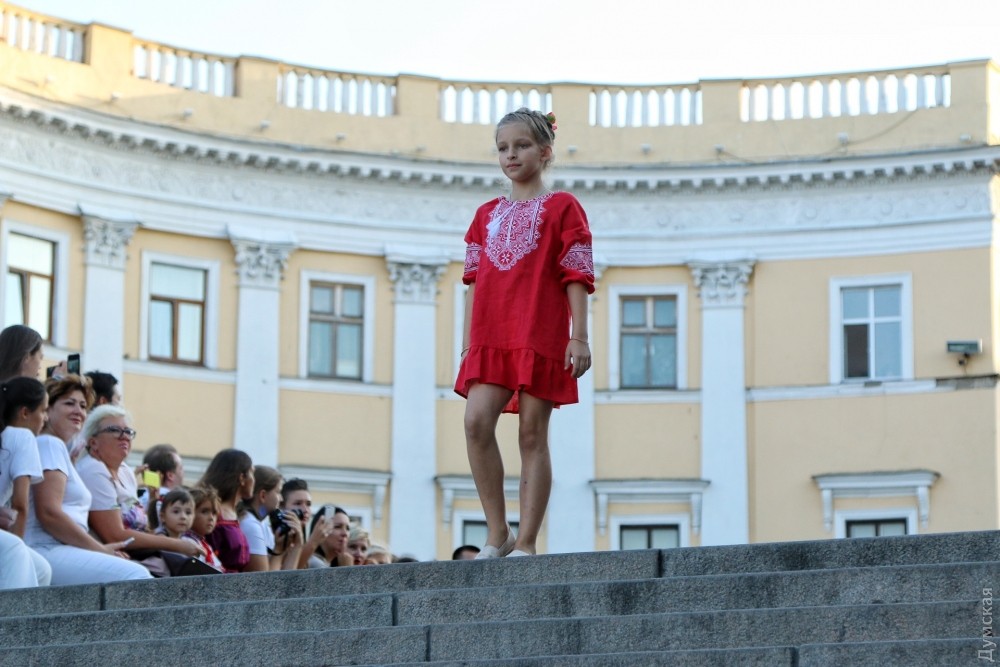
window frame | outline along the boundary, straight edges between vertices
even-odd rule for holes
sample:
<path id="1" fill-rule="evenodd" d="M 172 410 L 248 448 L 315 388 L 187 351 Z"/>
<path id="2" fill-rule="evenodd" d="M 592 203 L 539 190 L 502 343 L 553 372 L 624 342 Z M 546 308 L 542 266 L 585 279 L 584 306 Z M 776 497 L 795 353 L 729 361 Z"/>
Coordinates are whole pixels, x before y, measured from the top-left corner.
<path id="1" fill-rule="evenodd" d="M 468 510 L 454 509 L 451 515 L 451 551 L 465 544 L 462 540 L 464 532 L 464 526 L 467 521 L 482 523 L 486 522 L 485 514 L 480 510 Z M 506 515 L 506 520 L 512 524 L 520 524 L 520 513 L 508 511 Z M 480 547 L 483 545 L 472 545 Z"/>
<path id="2" fill-rule="evenodd" d="M 687 336 L 689 325 L 688 319 L 687 284 L 661 284 L 659 285 L 609 285 L 609 300 L 610 304 L 608 317 L 609 339 L 607 354 L 608 364 L 608 383 L 610 391 L 650 392 L 674 392 L 688 389 Z M 677 320 L 676 325 L 676 387 L 622 388 L 621 383 L 621 303 L 623 297 L 659 297 L 672 295 L 676 301 Z"/>
<path id="3" fill-rule="evenodd" d="M 677 525 L 679 537 L 678 549 L 691 546 L 690 542 L 691 532 L 691 519 L 689 514 L 679 514 L 645 515 L 612 515 L 609 519 L 609 532 L 610 550 L 615 551 L 621 551 L 621 527 L 657 527 L 667 525 Z"/>
<path id="4" fill-rule="evenodd" d="M 906 531 L 907 536 L 919 534 L 918 510 L 914 508 L 897 507 L 893 508 L 842 510 L 834 511 L 834 537 L 847 539 L 847 523 L 853 521 L 895 521 L 902 520 L 906 522 Z"/>
<path id="5" fill-rule="evenodd" d="M 188 257 L 151 251 L 142 251 L 140 331 L 139 355 L 141 360 L 164 364 L 196 368 L 217 368 L 218 361 L 219 311 L 219 283 L 220 261 Z M 153 264 L 165 264 L 187 269 L 200 270 L 204 271 L 206 276 L 204 310 L 202 320 L 202 361 L 198 363 L 181 360 L 172 360 L 149 356 L 149 317 L 152 295 L 150 291 L 151 268 Z"/>
<path id="6" fill-rule="evenodd" d="M 373 382 L 374 368 L 375 326 L 375 301 L 376 279 L 372 276 L 303 270 L 300 274 L 298 378 L 327 383 L 332 382 L 354 384 L 369 384 Z M 363 291 L 362 348 L 362 366 L 360 380 L 346 378 L 315 376 L 309 375 L 309 327 L 311 311 L 311 284 L 315 283 L 348 285 L 361 287 Z"/>
<path id="7" fill-rule="evenodd" d="M 69 259 L 70 236 L 64 233 L 14 220 L 0 219 L 0 247 L 9 248 L 8 238 L 11 233 L 31 237 L 54 244 L 53 279 L 51 311 L 50 336 L 48 343 L 59 348 L 64 348 L 68 345 Z M 0 253 L 0 312 L 4 312 L 6 304 L 7 276 L 9 269 L 6 250 Z"/>
<path id="8" fill-rule="evenodd" d="M 895 273 L 850 277 L 832 277 L 829 282 L 829 376 L 831 384 L 851 384 L 871 382 L 886 382 L 912 380 L 914 375 L 913 307 L 912 302 L 912 273 Z M 844 378 L 844 349 L 842 291 L 849 288 L 873 288 L 881 286 L 898 286 L 900 290 L 900 319 L 901 333 L 900 337 L 901 373 L 900 377 L 880 377 Z"/>

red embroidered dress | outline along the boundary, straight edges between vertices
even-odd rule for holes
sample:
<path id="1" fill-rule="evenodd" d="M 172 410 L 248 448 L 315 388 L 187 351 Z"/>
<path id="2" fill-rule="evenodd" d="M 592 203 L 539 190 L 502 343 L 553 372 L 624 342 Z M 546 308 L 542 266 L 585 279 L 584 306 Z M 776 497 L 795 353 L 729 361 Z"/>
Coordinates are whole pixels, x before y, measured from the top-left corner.
<path id="1" fill-rule="evenodd" d="M 518 412 L 518 389 L 538 398 L 551 401 L 557 406 L 578 402 L 577 384 L 569 369 L 564 368 L 564 355 L 569 341 L 571 317 L 566 289 L 569 283 L 580 282 L 590 294 L 594 291 L 592 240 L 585 212 L 573 194 L 555 191 L 527 201 L 513 201 L 500 197 L 480 206 L 466 235 L 467 247 L 463 283 L 475 283 L 469 350 L 460 367 L 454 390 L 465 398 L 474 382 L 501 385 L 515 392 L 503 412 Z"/>

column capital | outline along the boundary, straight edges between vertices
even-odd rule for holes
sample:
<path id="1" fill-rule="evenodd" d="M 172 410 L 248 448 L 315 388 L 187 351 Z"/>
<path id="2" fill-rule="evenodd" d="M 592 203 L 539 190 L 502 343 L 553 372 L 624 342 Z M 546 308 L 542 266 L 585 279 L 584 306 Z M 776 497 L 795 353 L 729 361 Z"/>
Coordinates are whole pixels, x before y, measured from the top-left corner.
<path id="1" fill-rule="evenodd" d="M 114 220 L 95 215 L 83 213 L 86 264 L 121 270 L 124 270 L 127 257 L 126 249 L 139 223 L 135 221 Z"/>
<path id="2" fill-rule="evenodd" d="M 289 256 L 295 250 L 295 245 L 291 243 L 276 243 L 257 240 L 237 238 L 230 239 L 236 253 L 235 258 L 240 287 L 253 287 L 277 289 L 283 279 Z"/>
<path id="3" fill-rule="evenodd" d="M 436 303 L 437 285 L 446 268 L 448 260 L 442 257 L 413 255 L 397 253 L 387 253 L 386 261 L 390 279 L 394 284 L 396 302 L 432 305 Z"/>
<path id="4" fill-rule="evenodd" d="M 755 263 L 753 259 L 713 262 L 692 261 L 688 264 L 704 308 L 717 307 L 742 307 L 748 290 L 747 286 Z"/>

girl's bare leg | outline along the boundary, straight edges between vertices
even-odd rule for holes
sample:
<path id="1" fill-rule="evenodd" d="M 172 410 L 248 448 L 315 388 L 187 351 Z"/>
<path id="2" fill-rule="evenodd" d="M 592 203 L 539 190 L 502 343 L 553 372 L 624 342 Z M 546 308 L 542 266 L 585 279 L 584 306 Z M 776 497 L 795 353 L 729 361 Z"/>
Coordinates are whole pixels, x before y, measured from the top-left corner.
<path id="1" fill-rule="evenodd" d="M 465 417 L 465 429 L 470 466 L 487 522 L 487 544 L 500 548 L 507 537 L 506 506 L 503 486 L 504 480 L 504 469 L 496 437 L 496 428 L 501 411 L 514 393 L 510 390 L 496 385 L 479 383 L 470 387 L 467 398 Z"/>
<path id="2" fill-rule="evenodd" d="M 532 554 L 536 553 L 536 542 L 547 507 L 552 481 L 551 461 L 548 445 L 548 426 L 553 406 L 552 402 L 536 398 L 522 391 L 519 397 L 519 443 L 521 459 L 521 474 L 519 491 L 520 521 L 515 549 Z"/>

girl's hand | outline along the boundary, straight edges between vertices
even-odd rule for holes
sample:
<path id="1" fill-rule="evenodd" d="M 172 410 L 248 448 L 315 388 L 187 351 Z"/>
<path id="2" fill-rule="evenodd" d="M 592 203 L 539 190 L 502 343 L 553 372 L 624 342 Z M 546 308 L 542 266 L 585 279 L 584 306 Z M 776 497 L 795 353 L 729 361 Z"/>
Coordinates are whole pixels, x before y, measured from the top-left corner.
<path id="1" fill-rule="evenodd" d="M 134 540 L 130 539 L 129 540 L 102 545 L 104 552 L 110 555 L 129 560 L 131 560 L 130 556 L 123 550 Z"/>
<path id="2" fill-rule="evenodd" d="M 174 542 L 178 544 L 178 548 L 172 550 L 194 558 L 203 559 L 206 555 L 203 547 L 199 544 L 187 539 L 175 539 Z"/>
<path id="3" fill-rule="evenodd" d="M 572 376 L 575 380 L 579 378 L 591 367 L 591 352 L 588 344 L 577 339 L 571 338 L 566 347 L 564 369 L 568 370 L 572 365 Z"/>
<path id="4" fill-rule="evenodd" d="M 332 519 L 328 516 L 325 513 L 316 523 L 308 541 L 307 546 L 314 551 L 329 536 L 332 531 Z"/>
<path id="5" fill-rule="evenodd" d="M 302 544 L 304 540 L 302 534 L 302 525 L 297 515 L 290 512 L 285 515 L 285 520 L 289 528 L 286 536 L 287 544 L 286 548 L 293 548 Z"/>
<path id="6" fill-rule="evenodd" d="M 18 513 L 17 511 L 10 508 L 0 507 L 0 530 L 10 531 L 13 526 L 17 521 Z"/>

